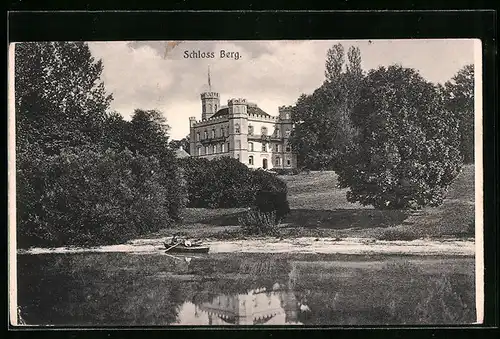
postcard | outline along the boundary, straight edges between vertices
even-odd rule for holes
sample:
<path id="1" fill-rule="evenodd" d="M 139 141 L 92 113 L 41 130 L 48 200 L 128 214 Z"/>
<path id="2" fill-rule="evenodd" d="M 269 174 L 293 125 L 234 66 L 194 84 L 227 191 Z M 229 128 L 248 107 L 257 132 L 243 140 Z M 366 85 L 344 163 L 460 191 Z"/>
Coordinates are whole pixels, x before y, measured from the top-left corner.
<path id="1" fill-rule="evenodd" d="M 9 45 L 9 280 L 11 325 L 20 326 L 100 327 L 105 326 L 231 326 L 464 325 L 483 323 L 483 228 L 481 40 L 468 39 L 366 40 L 327 40 L 22 42 Z"/>

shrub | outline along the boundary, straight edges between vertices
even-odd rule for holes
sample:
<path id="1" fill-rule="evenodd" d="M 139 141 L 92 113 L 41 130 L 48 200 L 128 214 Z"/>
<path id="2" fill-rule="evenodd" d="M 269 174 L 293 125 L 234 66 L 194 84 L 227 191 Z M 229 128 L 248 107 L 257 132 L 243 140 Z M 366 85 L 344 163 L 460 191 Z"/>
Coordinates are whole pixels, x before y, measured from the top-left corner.
<path id="1" fill-rule="evenodd" d="M 262 201 L 272 201 L 271 197 L 265 198 L 266 194 L 258 192 L 277 192 L 273 197 L 278 200 L 272 202 L 272 206 L 278 208 L 280 217 L 288 207 L 286 198 L 287 192 L 286 183 L 274 175 L 262 170 L 251 170 L 236 159 L 226 157 L 212 160 L 191 157 L 179 160 L 186 176 L 188 196 L 188 206 L 202 208 L 224 208 L 258 206 L 264 205 Z"/>
<path id="2" fill-rule="evenodd" d="M 274 236 L 279 235 L 279 227 L 280 219 L 278 219 L 275 211 L 264 212 L 257 210 L 249 210 L 244 216 L 239 218 L 239 223 L 243 226 L 243 230 L 246 234 L 251 235 L 272 235 Z"/>
<path id="3" fill-rule="evenodd" d="M 164 172 L 157 159 L 133 154 L 129 151 L 116 152 L 111 150 L 102 153 L 85 149 L 75 149 L 71 151 L 63 151 L 60 155 L 48 156 L 32 150 L 19 154 L 17 159 L 18 221 L 18 246 L 23 247 L 35 246 L 96 245 L 123 242 L 139 235 L 168 227 L 173 221 L 170 213 L 174 214 L 183 193 L 178 191 L 179 185 L 164 185 L 176 179 L 171 174 Z"/>
<path id="4" fill-rule="evenodd" d="M 285 217 L 290 211 L 289 204 L 286 197 L 286 192 L 280 191 L 258 191 L 256 194 L 255 202 L 254 204 L 256 209 L 261 212 L 266 213 L 275 212 L 276 222 L 277 222 Z"/>

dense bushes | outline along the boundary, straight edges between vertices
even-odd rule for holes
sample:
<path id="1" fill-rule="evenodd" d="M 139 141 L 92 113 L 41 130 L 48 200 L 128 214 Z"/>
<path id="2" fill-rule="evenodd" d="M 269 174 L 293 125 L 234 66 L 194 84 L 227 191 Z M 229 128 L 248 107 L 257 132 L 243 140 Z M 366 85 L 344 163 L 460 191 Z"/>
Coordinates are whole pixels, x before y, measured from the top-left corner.
<path id="1" fill-rule="evenodd" d="M 186 158 L 179 161 L 185 173 L 188 189 L 188 207 L 228 208 L 232 207 L 261 206 L 271 203 L 271 208 L 278 211 L 280 217 L 289 212 L 286 198 L 287 192 L 286 183 L 274 175 L 261 170 L 251 170 L 236 159 L 227 157 L 218 159 L 210 160 L 198 158 Z"/>
<path id="2" fill-rule="evenodd" d="M 33 149 L 18 155 L 17 163 L 18 209 L 18 246 L 23 247 L 33 246 L 92 245 L 119 243 L 145 233 L 158 230 L 169 226 L 177 212 L 179 192 L 174 192 L 180 185 L 164 185 L 168 180 L 172 181 L 176 178 L 169 178 L 162 170 L 159 162 L 155 158 L 134 154 L 127 150 L 119 152 L 111 150 L 101 153 L 86 149 L 78 149 L 71 151 L 63 151 L 58 155 L 50 156 L 42 155 Z"/>

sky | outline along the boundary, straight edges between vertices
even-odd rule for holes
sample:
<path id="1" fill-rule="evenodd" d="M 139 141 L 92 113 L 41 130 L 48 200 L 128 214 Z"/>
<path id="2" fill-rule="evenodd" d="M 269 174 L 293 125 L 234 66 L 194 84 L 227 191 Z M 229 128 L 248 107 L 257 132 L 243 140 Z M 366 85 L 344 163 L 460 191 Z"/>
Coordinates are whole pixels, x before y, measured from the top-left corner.
<path id="1" fill-rule="evenodd" d="M 102 76 L 106 89 L 114 98 L 111 108 L 129 120 L 135 109 L 155 109 L 162 112 L 171 128 L 169 133 L 172 139 L 181 139 L 189 133 L 189 117 L 193 116 L 201 120 L 200 93 L 208 90 L 208 70 L 210 66 L 211 90 L 220 93 L 221 105 L 225 105 L 230 98 L 243 98 L 255 103 L 270 115 L 277 115 L 279 105 L 293 105 L 302 93 L 310 94 L 324 82 L 325 61 L 327 50 L 337 43 L 342 43 L 346 52 L 351 45 L 360 48 L 363 69 L 367 71 L 376 67 L 396 64 L 417 69 L 423 77 L 435 83 L 443 83 L 453 77 L 459 69 L 468 64 L 474 63 L 474 40 L 461 39 L 431 40 L 335 40 L 251 41 L 188 41 L 184 42 L 146 41 L 88 42 L 94 58 L 102 60 L 104 68 Z M 213 58 L 185 58 L 186 54 L 193 54 L 214 52 Z M 233 52 L 231 57 L 221 57 L 221 50 L 226 54 Z"/>

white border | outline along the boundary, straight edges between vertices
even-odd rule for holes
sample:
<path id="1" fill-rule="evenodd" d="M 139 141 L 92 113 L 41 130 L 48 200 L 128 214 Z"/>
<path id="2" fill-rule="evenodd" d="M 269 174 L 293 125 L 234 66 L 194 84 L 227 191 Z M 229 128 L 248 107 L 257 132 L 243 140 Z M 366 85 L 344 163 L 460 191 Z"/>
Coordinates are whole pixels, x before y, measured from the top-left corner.
<path id="1" fill-rule="evenodd" d="M 9 310 L 9 317 L 11 325 L 17 325 L 17 252 L 16 248 L 17 243 L 16 234 L 16 174 L 15 163 L 16 155 L 15 134 L 16 130 L 15 125 L 15 69 L 14 65 L 15 59 L 15 44 L 11 43 L 8 47 L 8 53 L 9 57 L 8 62 L 8 120 L 7 118 L 8 129 L 7 133 L 8 137 L 8 224 L 8 248 L 9 262 L 8 266 Z"/>
<path id="2" fill-rule="evenodd" d="M 483 86 L 482 77 L 482 41 L 476 38 L 474 41 L 474 90 L 475 106 L 474 104 L 475 118 L 474 124 L 475 126 L 474 136 L 475 144 L 475 152 L 474 156 L 475 162 L 475 235 L 476 251 L 475 256 L 476 278 L 475 284 L 476 286 L 476 322 L 482 324 L 484 320 L 484 246 L 483 231 L 484 225 L 483 200 L 484 196 L 483 185 L 483 123 L 482 90 Z"/>

